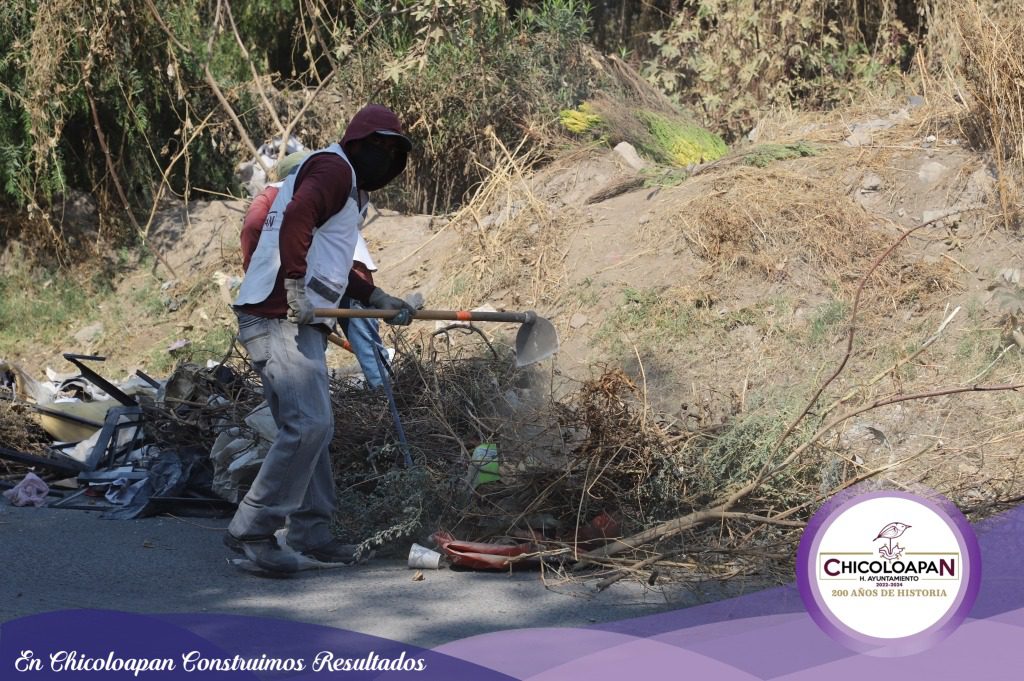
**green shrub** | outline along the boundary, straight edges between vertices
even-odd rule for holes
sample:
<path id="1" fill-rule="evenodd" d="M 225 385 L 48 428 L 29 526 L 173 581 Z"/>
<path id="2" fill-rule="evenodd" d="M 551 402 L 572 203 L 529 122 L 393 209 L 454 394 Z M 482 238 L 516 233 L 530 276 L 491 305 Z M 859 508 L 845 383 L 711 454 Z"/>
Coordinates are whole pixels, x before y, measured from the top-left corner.
<path id="1" fill-rule="evenodd" d="M 817 155 L 819 151 L 815 146 L 802 142 L 791 144 L 765 144 L 757 146 L 743 157 L 743 161 L 747 165 L 763 168 L 776 161 L 787 160 L 797 158 Z"/>
<path id="2" fill-rule="evenodd" d="M 810 0 L 796 4 L 782 0 L 689 0 L 672 16 L 670 25 L 650 35 L 658 53 L 646 63 L 647 78 L 682 102 L 703 111 L 707 125 L 731 139 L 737 138 L 753 126 L 759 109 L 775 106 L 827 106 L 850 98 L 857 89 L 875 89 L 908 62 L 915 43 L 910 30 L 885 1 Z M 928 0 L 911 3 L 923 10 Z M 911 12 L 912 22 L 916 27 L 919 14 Z"/>
<path id="3" fill-rule="evenodd" d="M 245 89 L 238 86 L 252 77 L 231 31 L 222 31 L 209 43 L 212 6 L 202 0 L 112 0 L 103 4 L 55 0 L 51 2 L 4 3 L 0 8 L 0 185 L 0 206 L 12 209 L 47 205 L 59 195 L 74 189 L 94 195 L 100 209 L 101 235 L 114 242 L 130 243 L 136 236 L 125 214 L 121 193 L 140 213 L 149 209 L 165 172 L 170 192 L 186 196 L 193 185 L 222 192 L 233 189 L 233 166 L 239 159 L 239 143 L 226 115 L 204 80 L 204 66 L 207 62 L 233 108 L 237 110 L 253 138 L 261 141 L 268 127 L 260 117 L 251 115 Z M 294 22 L 292 0 L 259 0 L 238 16 L 239 29 L 251 40 L 275 33 L 280 21 Z M 18 220 L 0 225 L 2 240 L 33 236 L 32 232 L 54 230 L 58 242 L 63 235 L 63 225 Z M 174 35 L 170 40 L 160 22 Z M 160 21 L 149 10 L 155 6 Z"/>
<path id="4" fill-rule="evenodd" d="M 470 189 L 487 178 L 488 170 L 504 159 L 505 150 L 523 153 L 546 148 L 560 112 L 585 99 L 597 77 L 583 50 L 588 27 L 585 4 L 571 0 L 548 0 L 509 19 L 503 2 L 482 2 L 470 13 L 463 4 L 434 0 L 422 0 L 418 5 L 435 7 L 431 14 L 414 15 L 411 23 L 389 28 L 373 41 L 370 48 L 352 55 L 357 74 L 351 81 L 364 84 L 353 93 L 357 101 L 376 99 L 394 108 L 409 125 L 415 148 L 406 171 L 397 186 L 384 191 L 385 199 L 398 207 L 426 212 L 446 212 L 457 206 Z"/>
<path id="5" fill-rule="evenodd" d="M 234 111 L 255 146 L 279 133 L 277 124 L 264 102 L 264 93 L 282 123 L 298 112 L 308 92 L 333 71 L 334 79 L 295 130 L 310 147 L 334 141 L 347 119 L 360 105 L 373 101 L 391 105 L 405 120 L 417 145 L 407 172 L 383 198 L 397 208 L 446 212 L 486 175 L 485 168 L 526 138 L 524 150 L 549 142 L 543 130 L 556 120 L 558 111 L 582 101 L 590 86 L 592 67 L 582 54 L 588 25 L 586 4 L 573 0 L 544 0 L 509 18 L 503 1 L 489 0 L 472 6 L 452 0 L 364 0 L 341 4 L 315 0 L 300 5 L 296 0 L 259 0 L 231 3 L 232 15 L 214 13 L 222 4 L 196 0 L 115 0 L 101 4 L 56 0 L 52 2 L 3 3 L 0 18 L 0 204 L 13 209 L 45 206 L 68 188 L 93 194 L 100 206 L 102 235 L 127 244 L 136 237 L 125 214 L 122 192 L 142 220 L 158 194 L 188 197 L 194 189 L 235 194 L 234 165 L 252 156 L 226 109 Z M 0 226 L 5 241 L 31 232 L 60 239 L 62 226 L 18 221 Z M 226 100 L 226 108 L 208 82 L 207 70 Z M 110 168 L 97 129 L 102 130 Z"/>

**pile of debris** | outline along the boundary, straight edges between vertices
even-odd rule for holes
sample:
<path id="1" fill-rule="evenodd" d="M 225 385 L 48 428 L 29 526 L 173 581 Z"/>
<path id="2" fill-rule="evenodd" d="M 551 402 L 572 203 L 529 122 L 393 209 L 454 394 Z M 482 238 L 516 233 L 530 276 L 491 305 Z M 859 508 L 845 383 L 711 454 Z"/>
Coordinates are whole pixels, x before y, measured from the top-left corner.
<path id="1" fill-rule="evenodd" d="M 42 498 L 52 498 L 49 507 L 103 510 L 109 518 L 133 518 L 183 506 L 209 510 L 222 509 L 227 505 L 211 491 L 212 470 L 209 464 L 209 450 L 198 447 L 166 447 L 152 437 L 153 424 L 147 420 L 147 410 L 164 402 L 170 382 L 162 383 L 140 372 L 119 384 L 108 381 L 90 365 L 103 357 L 64 354 L 65 358 L 80 370 L 72 375 L 60 375 L 48 370 L 46 381 L 36 381 L 18 366 L 0 363 L 10 385 L 0 408 L 0 456 L 5 472 L 0 486 L 7 488 L 13 504 L 28 500 L 39 506 Z M 22 495 L 25 490 L 42 490 L 42 497 L 38 494 Z"/>
<path id="2" fill-rule="evenodd" d="M 559 402 L 550 396 L 550 379 L 537 368 L 515 368 L 512 349 L 492 341 L 475 328 L 450 327 L 431 333 L 395 333 L 391 379 L 395 412 L 385 395 L 369 391 L 357 377 L 333 376 L 331 382 L 336 429 L 330 448 L 339 496 L 336 535 L 386 555 L 405 550 L 411 542 L 432 544 L 454 564 L 491 570 L 541 564 L 567 570 L 587 566 L 651 579 L 651 566 L 685 568 L 685 574 L 718 577 L 764 571 L 766 556 L 785 566 L 792 550 L 768 551 L 766 545 L 791 545 L 823 483 L 819 465 L 797 464 L 770 478 L 735 511 L 690 532 L 648 536 L 650 529 L 700 509 L 764 465 L 752 443 L 774 435 L 748 424 L 745 441 L 719 423 L 686 427 L 661 419 L 646 403 L 642 391 L 620 370 L 608 370 Z M 140 375 L 116 386 L 86 364 L 99 358 L 65 355 L 82 373 L 45 388 L 26 389 L 23 376 L 19 405 L 5 406 L 6 415 L 32 408 L 51 437 L 64 426 L 97 427 L 76 443 L 49 443 L 44 453 L 23 451 L 30 443 L 5 439 L 0 456 L 10 464 L 29 466 L 50 485 L 51 507 L 105 509 L 109 517 L 130 518 L 175 509 L 229 512 L 247 491 L 275 434 L 256 372 L 237 346 L 220 362 L 204 367 L 181 363 L 166 381 Z M 786 522 L 766 523 L 763 518 L 787 508 L 799 508 Z"/>

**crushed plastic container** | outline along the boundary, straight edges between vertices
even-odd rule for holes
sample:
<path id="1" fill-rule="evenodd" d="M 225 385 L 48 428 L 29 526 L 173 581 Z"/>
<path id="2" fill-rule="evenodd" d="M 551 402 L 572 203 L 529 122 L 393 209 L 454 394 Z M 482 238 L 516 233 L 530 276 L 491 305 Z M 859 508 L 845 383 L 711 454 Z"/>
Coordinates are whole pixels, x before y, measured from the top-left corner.
<path id="1" fill-rule="evenodd" d="M 472 479 L 472 485 L 474 489 L 480 485 L 492 482 L 500 481 L 498 445 L 494 443 L 482 443 L 474 449 L 471 459 L 471 470 L 476 472 Z"/>

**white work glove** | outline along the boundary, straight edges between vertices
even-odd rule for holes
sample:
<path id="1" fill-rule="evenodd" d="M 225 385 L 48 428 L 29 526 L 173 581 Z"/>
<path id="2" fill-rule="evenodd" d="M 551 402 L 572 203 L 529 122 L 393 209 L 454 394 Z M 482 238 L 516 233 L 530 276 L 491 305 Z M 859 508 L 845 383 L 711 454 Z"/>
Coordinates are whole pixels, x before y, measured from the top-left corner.
<path id="1" fill-rule="evenodd" d="M 393 310 L 399 310 L 400 312 L 392 318 L 384 320 L 389 324 L 393 325 L 406 326 L 410 324 L 413 318 L 414 308 L 402 299 L 391 295 L 379 288 L 375 288 L 369 298 L 369 305 L 374 308 L 378 309 Z"/>
<path id="2" fill-rule="evenodd" d="M 314 307 L 308 299 L 306 293 L 304 279 L 293 279 L 285 278 L 284 283 L 288 307 L 287 319 L 296 324 L 311 324 L 315 320 Z"/>

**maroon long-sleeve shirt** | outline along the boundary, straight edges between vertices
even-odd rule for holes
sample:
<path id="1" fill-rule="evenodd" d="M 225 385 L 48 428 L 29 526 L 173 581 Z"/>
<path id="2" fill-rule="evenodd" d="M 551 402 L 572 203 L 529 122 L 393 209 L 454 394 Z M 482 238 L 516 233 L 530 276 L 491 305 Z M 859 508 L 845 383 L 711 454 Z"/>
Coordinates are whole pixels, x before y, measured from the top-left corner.
<path id="1" fill-rule="evenodd" d="M 306 272 L 306 258 L 315 229 L 341 210 L 351 193 L 352 174 L 349 165 L 334 153 L 319 153 L 307 159 L 296 177 L 293 195 L 285 210 L 279 237 L 281 264 L 274 287 L 269 297 L 261 303 L 240 306 L 241 310 L 253 315 L 276 318 L 285 318 L 288 308 L 283 279 L 304 277 Z M 259 239 L 259 234 L 266 216 L 277 195 L 277 188 L 268 188 L 253 201 L 245 216 L 242 232 L 243 267 L 247 269 Z M 362 272 L 356 267 L 350 272 L 346 294 L 367 304 L 374 287 L 371 277 L 364 267 Z"/>

